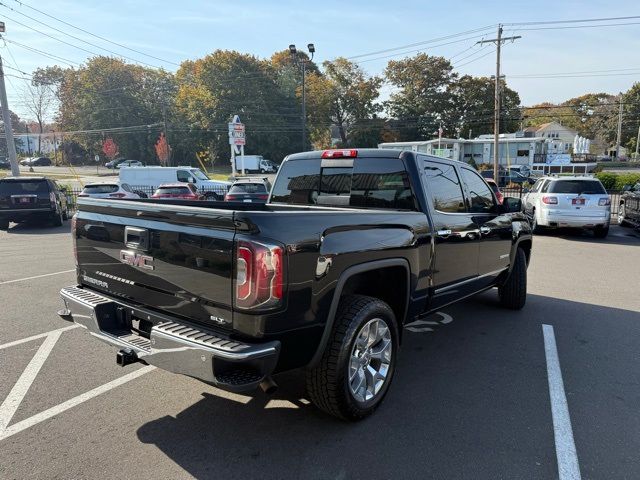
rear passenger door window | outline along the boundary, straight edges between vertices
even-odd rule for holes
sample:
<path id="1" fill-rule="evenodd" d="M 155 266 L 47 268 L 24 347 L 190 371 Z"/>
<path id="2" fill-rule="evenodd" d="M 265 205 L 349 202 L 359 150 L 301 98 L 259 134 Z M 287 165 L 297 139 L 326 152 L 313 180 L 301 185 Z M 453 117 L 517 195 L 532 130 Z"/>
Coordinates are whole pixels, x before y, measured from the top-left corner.
<path id="1" fill-rule="evenodd" d="M 445 213 L 466 213 L 466 210 L 461 183 L 453 165 L 430 161 L 426 161 L 425 166 L 426 184 L 428 192 L 431 196 L 435 210 Z"/>
<path id="2" fill-rule="evenodd" d="M 369 158 L 361 160 L 356 160 L 354 168 L 352 181 L 350 206 L 371 208 L 416 210 L 416 204 L 407 173 L 402 162 L 398 159 L 376 158 Z"/>
<path id="3" fill-rule="evenodd" d="M 495 212 L 496 205 L 492 191 L 484 181 L 477 173 L 466 168 L 462 168 L 461 171 L 462 178 L 467 188 L 469 196 L 469 211 L 473 213 L 490 213 Z"/>

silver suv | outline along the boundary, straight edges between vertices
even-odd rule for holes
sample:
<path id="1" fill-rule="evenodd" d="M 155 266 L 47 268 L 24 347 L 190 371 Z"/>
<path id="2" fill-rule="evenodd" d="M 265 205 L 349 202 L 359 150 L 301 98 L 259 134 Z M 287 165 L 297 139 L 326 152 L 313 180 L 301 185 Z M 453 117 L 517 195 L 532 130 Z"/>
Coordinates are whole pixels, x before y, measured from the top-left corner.
<path id="1" fill-rule="evenodd" d="M 575 227 L 593 230 L 595 237 L 602 238 L 607 236 L 609 229 L 611 210 L 610 198 L 601 182 L 597 178 L 576 176 L 558 177 L 545 176 L 536 181 L 531 190 L 523 198 L 524 209 L 531 219 L 534 232 L 539 232 L 543 228 Z"/>

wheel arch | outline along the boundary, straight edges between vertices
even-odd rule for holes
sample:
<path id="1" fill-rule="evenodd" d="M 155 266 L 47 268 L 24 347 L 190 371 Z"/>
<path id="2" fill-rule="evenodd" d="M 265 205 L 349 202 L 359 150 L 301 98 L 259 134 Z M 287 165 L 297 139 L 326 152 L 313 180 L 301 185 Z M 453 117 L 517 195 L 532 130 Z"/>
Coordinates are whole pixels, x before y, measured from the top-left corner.
<path id="1" fill-rule="evenodd" d="M 315 353 L 307 367 L 312 367 L 318 364 L 329 340 L 334 325 L 339 302 L 343 295 L 356 294 L 372 296 L 388 303 L 395 315 L 398 322 L 398 330 L 401 335 L 404 316 L 408 311 L 410 292 L 410 269 L 409 262 L 403 258 L 391 258 L 367 262 L 349 267 L 340 275 L 335 288 L 321 339 Z M 371 278 L 373 271 L 378 275 L 384 275 L 386 279 L 391 280 L 392 284 L 399 287 L 391 289 L 384 289 L 382 285 Z"/>

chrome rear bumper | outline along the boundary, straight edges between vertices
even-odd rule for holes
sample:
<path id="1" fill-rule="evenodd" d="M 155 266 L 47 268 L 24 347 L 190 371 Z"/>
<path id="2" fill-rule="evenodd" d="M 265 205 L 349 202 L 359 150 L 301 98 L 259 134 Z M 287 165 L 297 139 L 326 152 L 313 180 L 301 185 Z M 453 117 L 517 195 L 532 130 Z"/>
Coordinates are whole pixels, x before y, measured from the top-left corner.
<path id="1" fill-rule="evenodd" d="M 280 343 L 276 341 L 258 344 L 250 344 L 232 340 L 196 327 L 189 326 L 169 317 L 131 307 L 117 300 L 88 289 L 70 285 L 59 292 L 67 310 L 63 316 L 85 328 L 95 337 L 121 349 L 118 356 L 119 361 L 124 356 L 176 373 L 190 376 L 232 391 L 245 391 L 254 389 L 274 371 L 279 355 Z M 135 333 L 125 320 L 130 314 L 153 321 L 148 337 Z"/>

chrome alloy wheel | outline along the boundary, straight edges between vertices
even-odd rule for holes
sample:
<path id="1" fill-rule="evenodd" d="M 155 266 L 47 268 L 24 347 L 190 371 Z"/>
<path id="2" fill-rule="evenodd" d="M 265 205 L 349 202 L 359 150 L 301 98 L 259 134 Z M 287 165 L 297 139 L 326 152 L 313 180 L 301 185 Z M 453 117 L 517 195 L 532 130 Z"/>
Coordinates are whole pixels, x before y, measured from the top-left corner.
<path id="1" fill-rule="evenodd" d="M 348 378 L 350 391 L 356 401 L 363 402 L 371 400 L 380 392 L 388 377 L 391 364 L 393 344 L 390 330 L 385 322 L 379 318 L 375 318 L 364 324 L 357 334 L 351 353 L 349 365 L 349 374 Z"/>

